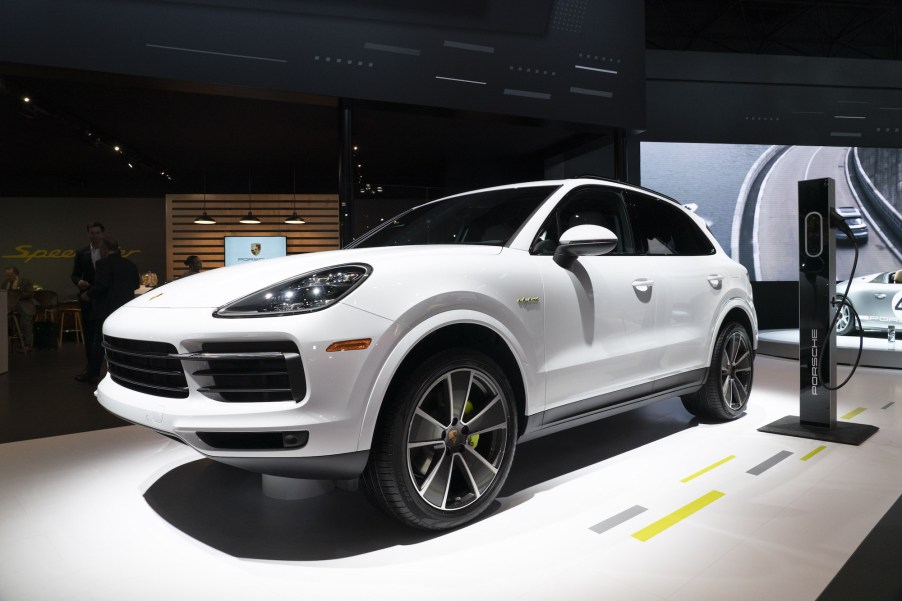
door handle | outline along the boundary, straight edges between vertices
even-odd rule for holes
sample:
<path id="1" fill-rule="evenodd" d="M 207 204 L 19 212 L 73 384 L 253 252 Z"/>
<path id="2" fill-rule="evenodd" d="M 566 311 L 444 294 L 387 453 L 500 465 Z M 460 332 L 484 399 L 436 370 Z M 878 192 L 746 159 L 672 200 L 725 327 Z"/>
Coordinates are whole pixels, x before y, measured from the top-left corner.
<path id="1" fill-rule="evenodd" d="M 882 293 L 877 293 L 873 296 L 878 299 L 882 299 L 886 298 L 886 294 Z"/>
<path id="2" fill-rule="evenodd" d="M 708 282 L 715 290 L 719 290 L 722 286 L 722 281 L 723 283 L 724 276 L 717 274 L 712 274 L 707 277 Z"/>
<path id="3" fill-rule="evenodd" d="M 653 280 L 642 278 L 644 279 L 638 279 L 632 282 L 632 287 L 640 292 L 646 292 L 653 287 L 654 283 Z"/>

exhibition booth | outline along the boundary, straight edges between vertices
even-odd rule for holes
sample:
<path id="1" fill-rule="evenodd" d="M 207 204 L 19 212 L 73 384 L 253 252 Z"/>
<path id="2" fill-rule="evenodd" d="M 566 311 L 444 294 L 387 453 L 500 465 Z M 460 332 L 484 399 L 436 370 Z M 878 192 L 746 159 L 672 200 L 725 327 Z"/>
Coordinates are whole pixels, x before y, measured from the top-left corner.
<path id="1" fill-rule="evenodd" d="M 121 244 L 122 254 L 159 282 L 176 285 L 139 298 L 146 317 L 123 311 L 109 349 L 127 383 L 112 402 L 94 387 L 72 379 L 85 365 L 83 340 L 61 325 L 56 347 L 20 353 L 14 344 L 0 348 L 0 601 L 241 600 L 266 598 L 417 601 L 434 597 L 540 601 L 891 601 L 899 598 L 899 516 L 902 515 L 902 345 L 892 332 L 902 322 L 902 62 L 829 57 L 697 52 L 646 45 L 646 15 L 655 3 L 543 0 L 381 4 L 226 0 L 168 2 L 15 0 L 0 7 L 0 253 L 7 262 L 78 310 L 70 271 L 86 223 L 100 220 Z M 436 356 L 421 349 L 464 340 L 470 349 L 491 346 L 492 358 L 523 381 L 497 386 L 497 371 L 473 369 L 475 351 L 456 367 L 484 386 L 485 411 L 506 395 L 503 425 L 489 431 L 524 432 L 500 492 L 470 524 L 439 531 L 417 530 L 375 508 L 357 480 L 312 480 L 260 474 L 221 463 L 162 433 L 179 411 L 158 398 L 218 403 L 210 430 L 187 433 L 209 449 L 256 453 L 307 445 L 301 425 L 269 427 L 276 410 L 261 400 L 303 402 L 315 369 L 338 406 L 402 389 L 410 398 L 431 396 L 404 380 L 359 384 L 357 373 L 412 375 Z M 485 276 L 491 256 L 538 259 L 533 265 L 501 273 L 483 287 L 505 292 L 457 307 L 451 327 L 433 337 L 448 306 L 484 293 L 476 278 L 453 278 L 426 250 L 407 253 L 432 277 L 458 286 L 429 298 L 419 287 L 427 278 L 383 258 L 378 310 L 347 303 L 328 324 L 319 310 L 343 299 L 374 271 L 364 260 L 325 266 L 312 264 L 376 229 L 403 225 L 395 216 L 412 208 L 462 191 L 583 177 L 618 181 L 623 224 L 660 225 L 666 212 L 641 212 L 635 200 L 649 191 L 724 252 L 675 252 L 656 231 L 632 244 L 630 229 L 578 221 L 564 229 L 560 207 L 523 212 L 545 228 L 524 243 L 510 246 L 522 229 L 489 236 L 489 226 L 468 231 L 476 240 L 459 263 Z M 709 355 L 721 359 L 721 391 L 707 379 L 719 361 L 637 381 L 634 367 L 656 352 L 675 365 L 703 338 L 660 342 L 648 334 L 698 326 L 704 305 L 732 286 L 730 321 L 704 334 Z M 713 258 L 724 261 L 691 286 L 676 272 L 628 280 L 619 292 L 639 309 L 620 320 L 611 269 L 569 271 L 577 256 L 616 254 L 633 266 L 650 257 L 685 254 L 683 266 Z M 826 243 L 800 226 L 812 212 L 799 209 L 799 181 L 831 180 L 830 207 L 850 229 Z M 723 406 L 725 383 L 749 378 L 756 311 L 758 352 L 748 404 L 718 424 L 674 395 L 705 390 Z M 452 421 L 438 447 L 472 455 L 483 435 L 482 476 L 493 484 L 501 456 L 488 431 L 474 434 Z M 561 363 L 548 367 L 545 340 L 515 350 L 497 342 L 516 338 L 473 308 L 491 306 L 522 321 L 525 341 L 538 332 L 562 340 Z M 355 442 L 390 420 L 369 410 L 364 426 L 334 417 L 333 406 L 313 412 L 315 425 L 338 425 L 315 442 L 351 432 Z M 592 362 L 579 355 L 587 348 L 622 361 L 608 370 L 630 386 L 601 392 L 585 385 Z M 393 468 L 414 480 L 410 449 L 435 443 L 410 424 L 437 423 L 419 404 L 406 423 L 406 454 Z M 334 367 L 360 350 L 370 357 L 414 330 L 422 337 L 387 363 L 359 360 L 359 373 Z M 853 278 L 855 304 L 867 324 L 824 328 Z M 557 389 L 560 405 L 530 412 L 515 404 Z M 554 300 L 585 322 L 555 329 Z M 805 420 L 813 402 L 827 411 L 829 427 Z M 830 429 L 865 431 L 854 443 L 836 440 Z M 211 279 L 185 271 L 189 257 L 201 260 Z M 721 337 L 729 325 L 739 341 L 731 358 Z M 434 221 L 425 219 L 425 243 L 435 243 Z M 177 325 L 157 307 L 184 310 Z M 816 328 L 804 303 L 817 296 Z M 249 425 L 226 421 L 245 412 L 257 420 Z M 298 311 L 295 292 L 317 297 Z M 459 415 L 473 410 L 468 387 Z M 426 315 L 416 321 L 401 297 Z M 475 335 L 479 320 L 499 327 Z M 792 420 L 796 433 L 773 430 Z"/>

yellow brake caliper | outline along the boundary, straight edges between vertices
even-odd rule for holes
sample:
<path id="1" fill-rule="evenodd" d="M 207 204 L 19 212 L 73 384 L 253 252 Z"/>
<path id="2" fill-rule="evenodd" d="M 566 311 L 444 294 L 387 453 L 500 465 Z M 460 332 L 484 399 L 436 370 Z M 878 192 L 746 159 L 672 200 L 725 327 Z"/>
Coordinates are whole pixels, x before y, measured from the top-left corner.
<path id="1" fill-rule="evenodd" d="M 467 437 L 467 443 L 470 447 L 474 449 L 477 447 L 480 436 L 479 434 L 473 434 Z M 473 408 L 473 404 L 468 400 L 465 402 L 464 415 L 465 416 L 472 412 Z"/>

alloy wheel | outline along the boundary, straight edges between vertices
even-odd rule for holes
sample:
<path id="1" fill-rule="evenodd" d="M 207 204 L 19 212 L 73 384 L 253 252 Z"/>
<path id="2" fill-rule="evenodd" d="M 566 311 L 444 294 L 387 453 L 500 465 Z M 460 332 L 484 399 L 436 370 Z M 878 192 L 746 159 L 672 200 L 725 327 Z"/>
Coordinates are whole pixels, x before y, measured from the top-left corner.
<path id="1" fill-rule="evenodd" d="M 463 509 L 475 502 L 493 486 L 503 462 L 511 419 L 508 399 L 504 398 L 499 385 L 488 373 L 474 368 L 464 368 L 450 371 L 435 379 L 419 399 L 408 426 L 406 454 L 408 472 L 416 490 L 422 500 L 438 510 L 451 511 Z"/>
<path id="2" fill-rule="evenodd" d="M 724 401 L 733 411 L 741 409 L 747 401 L 749 396 L 752 370 L 752 359 L 751 350 L 747 339 L 741 331 L 734 331 L 725 342 L 721 363 L 721 388 Z"/>

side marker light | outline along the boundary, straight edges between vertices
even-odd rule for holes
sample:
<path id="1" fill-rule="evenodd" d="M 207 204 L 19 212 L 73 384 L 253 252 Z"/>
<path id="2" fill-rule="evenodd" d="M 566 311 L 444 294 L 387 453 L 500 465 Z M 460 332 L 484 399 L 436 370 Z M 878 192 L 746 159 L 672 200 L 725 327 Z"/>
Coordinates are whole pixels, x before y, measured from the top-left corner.
<path id="1" fill-rule="evenodd" d="M 372 341 L 368 338 L 364 339 L 359 339 L 335 342 L 334 342 L 327 347 L 326 352 L 332 353 L 333 352 L 349 351 L 354 350 L 364 350 L 368 348 Z"/>

